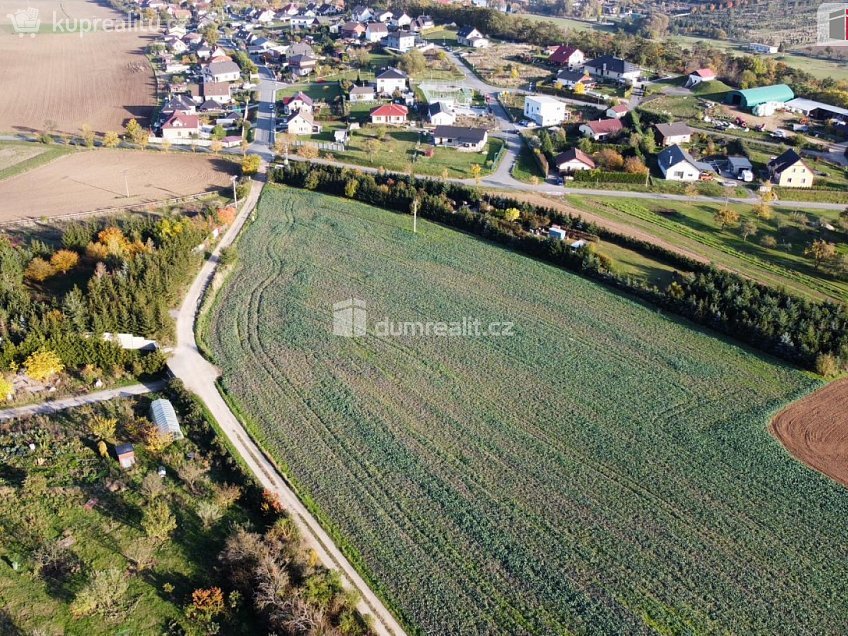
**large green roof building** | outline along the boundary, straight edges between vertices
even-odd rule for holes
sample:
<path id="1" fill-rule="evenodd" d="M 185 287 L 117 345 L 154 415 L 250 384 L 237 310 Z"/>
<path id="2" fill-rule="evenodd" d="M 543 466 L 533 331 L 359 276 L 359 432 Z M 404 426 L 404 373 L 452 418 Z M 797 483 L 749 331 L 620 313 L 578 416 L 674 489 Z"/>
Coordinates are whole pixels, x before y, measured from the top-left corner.
<path id="1" fill-rule="evenodd" d="M 747 89 L 731 91 L 725 100 L 729 104 L 738 106 L 742 108 L 751 109 L 761 104 L 769 102 L 777 102 L 784 103 L 794 98 L 794 94 L 791 88 L 785 84 L 777 84 L 773 85 Z"/>

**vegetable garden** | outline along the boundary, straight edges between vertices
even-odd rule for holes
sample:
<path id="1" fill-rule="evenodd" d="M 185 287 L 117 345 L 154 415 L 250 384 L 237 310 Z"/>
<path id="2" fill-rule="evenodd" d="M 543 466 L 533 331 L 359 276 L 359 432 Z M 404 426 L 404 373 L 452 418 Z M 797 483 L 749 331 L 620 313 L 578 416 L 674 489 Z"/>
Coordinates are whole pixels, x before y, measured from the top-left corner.
<path id="1" fill-rule="evenodd" d="M 410 217 L 308 191 L 269 185 L 237 248 L 239 256 L 206 321 L 201 338 L 223 369 L 222 387 L 263 445 L 280 463 L 311 508 L 412 631 L 431 633 L 839 633 L 848 609 L 848 583 L 843 525 L 848 506 L 846 490 L 793 460 L 766 431 L 767 420 L 779 407 L 819 386 L 812 377 L 573 274 L 482 240 L 421 219 L 413 235 Z M 513 337 L 388 337 L 375 334 L 375 322 L 387 317 L 393 321 L 514 321 Z M 368 334 L 357 338 L 333 337 L 332 304 L 350 297 L 367 301 Z"/>

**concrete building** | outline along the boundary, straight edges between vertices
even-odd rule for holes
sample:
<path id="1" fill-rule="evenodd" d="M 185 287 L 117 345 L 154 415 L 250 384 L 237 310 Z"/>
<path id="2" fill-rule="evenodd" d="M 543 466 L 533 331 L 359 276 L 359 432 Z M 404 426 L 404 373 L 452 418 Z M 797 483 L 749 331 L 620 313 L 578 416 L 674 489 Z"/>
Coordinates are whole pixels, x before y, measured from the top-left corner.
<path id="1" fill-rule="evenodd" d="M 545 95 L 529 95 L 525 97 L 524 110 L 523 112 L 525 117 L 533 121 L 538 125 L 544 127 L 558 125 L 567 120 L 567 113 L 565 103 L 551 96 Z"/>

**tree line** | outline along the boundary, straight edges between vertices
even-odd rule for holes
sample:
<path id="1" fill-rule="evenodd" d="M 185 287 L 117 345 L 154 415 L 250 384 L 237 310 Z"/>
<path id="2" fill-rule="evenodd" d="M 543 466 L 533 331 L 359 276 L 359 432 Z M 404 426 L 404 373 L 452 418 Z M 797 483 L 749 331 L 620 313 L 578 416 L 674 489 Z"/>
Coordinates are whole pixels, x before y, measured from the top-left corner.
<path id="1" fill-rule="evenodd" d="M 617 233 L 587 222 L 581 217 L 450 182 L 392 174 L 365 174 L 340 167 L 311 165 L 304 162 L 273 170 L 270 175 L 275 182 L 349 198 L 402 213 L 409 213 L 414 208 L 424 218 L 472 233 L 602 282 L 761 350 L 808 369 L 848 369 L 848 308 L 843 304 L 806 300 L 689 258 L 654 244 Z M 678 270 L 674 281 L 665 288 L 613 271 L 611 260 L 589 248 L 573 249 L 562 241 L 550 240 L 537 230 L 553 224 L 591 234 L 669 265 Z M 506 218 L 506 211 L 515 209 L 520 214 Z"/>

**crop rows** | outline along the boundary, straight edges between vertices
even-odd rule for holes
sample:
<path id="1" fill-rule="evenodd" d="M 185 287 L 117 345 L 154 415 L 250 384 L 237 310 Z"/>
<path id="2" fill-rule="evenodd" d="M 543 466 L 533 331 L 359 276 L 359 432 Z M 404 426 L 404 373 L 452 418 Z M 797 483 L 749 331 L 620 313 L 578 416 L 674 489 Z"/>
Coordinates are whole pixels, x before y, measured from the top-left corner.
<path id="1" fill-rule="evenodd" d="M 839 633 L 848 609 L 848 550 L 842 529 L 848 505 L 844 490 L 792 460 L 764 429 L 770 412 L 816 385 L 805 375 L 667 317 L 583 279 L 434 224 L 420 221 L 418 236 L 409 231 L 410 218 L 310 192 L 268 186 L 256 218 L 238 243 L 239 263 L 218 298 L 204 337 L 224 370 L 224 387 L 256 425 L 256 432 L 345 541 L 413 630 L 431 633 Z M 488 321 L 515 321 L 516 336 L 508 338 L 377 337 L 372 326 L 385 315 L 394 320 L 456 320 L 468 315 Z M 332 336 L 332 304 L 351 296 L 368 302 L 369 335 L 352 339 Z"/>

